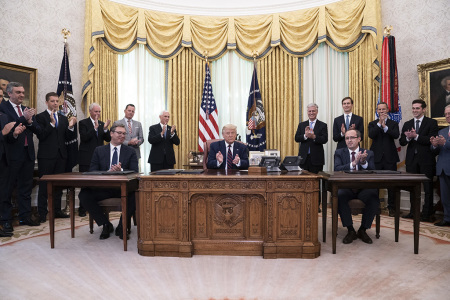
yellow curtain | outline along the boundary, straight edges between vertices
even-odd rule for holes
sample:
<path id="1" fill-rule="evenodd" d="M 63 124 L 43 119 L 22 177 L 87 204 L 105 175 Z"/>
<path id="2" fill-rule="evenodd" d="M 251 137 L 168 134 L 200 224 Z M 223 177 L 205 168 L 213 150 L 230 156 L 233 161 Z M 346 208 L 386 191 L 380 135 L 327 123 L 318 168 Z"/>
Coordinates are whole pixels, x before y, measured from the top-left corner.
<path id="1" fill-rule="evenodd" d="M 257 69 L 261 95 L 263 101 L 266 117 L 266 127 L 267 149 L 277 149 L 281 150 L 280 156 L 294 155 L 298 155 L 298 145 L 294 139 L 296 129 L 299 122 L 299 62 L 299 58 L 293 57 L 280 50 L 280 47 L 276 47 L 268 56 L 258 62 Z"/>
<path id="2" fill-rule="evenodd" d="M 181 53 L 169 61 L 168 76 L 168 109 L 171 114 L 171 123 L 176 125 L 178 134 L 180 138 L 180 146 L 174 147 L 176 160 L 176 168 L 181 168 L 188 163 L 188 152 L 198 148 L 198 119 L 203 87 L 203 82 L 205 75 L 205 62 L 196 56 L 188 49 L 184 49 Z"/>
<path id="3" fill-rule="evenodd" d="M 374 59 L 373 53 L 371 50 L 371 46 L 373 42 L 373 38 L 371 35 L 367 35 L 360 47 L 349 53 L 349 95 L 354 101 L 354 113 L 364 118 L 364 128 L 365 136 L 361 146 L 368 148 L 369 146 L 368 129 L 368 123 L 376 118 L 374 116 L 380 85 L 376 78 L 379 73 L 379 68 Z"/>
<path id="4" fill-rule="evenodd" d="M 118 67 L 118 59 L 117 55 L 109 50 L 109 47 L 105 46 L 103 42 L 99 39 L 95 41 L 96 54 L 94 58 L 96 71 L 93 74 L 93 83 L 89 93 L 85 96 L 85 113 L 87 114 L 87 109 L 91 103 L 97 103 L 102 107 L 101 120 L 103 121 L 110 120 L 113 122 L 118 119 L 117 105 L 118 99 L 117 77 Z"/>

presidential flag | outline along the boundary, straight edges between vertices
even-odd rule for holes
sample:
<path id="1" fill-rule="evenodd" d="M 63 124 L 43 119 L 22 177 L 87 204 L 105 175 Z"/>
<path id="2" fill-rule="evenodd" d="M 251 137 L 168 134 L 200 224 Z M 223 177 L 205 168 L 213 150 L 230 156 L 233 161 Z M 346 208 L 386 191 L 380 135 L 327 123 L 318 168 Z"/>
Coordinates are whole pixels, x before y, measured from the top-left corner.
<path id="1" fill-rule="evenodd" d="M 249 151 L 264 151 L 266 148 L 266 128 L 265 113 L 262 100 L 257 77 L 256 66 L 254 70 L 249 94 L 247 112 L 246 116 L 247 124 L 246 141 L 248 145 Z"/>
<path id="2" fill-rule="evenodd" d="M 74 101 L 73 94 L 72 85 L 70 73 L 69 62 L 67 50 L 67 43 L 64 43 L 64 52 L 60 72 L 57 89 L 57 93 L 59 97 L 60 109 L 60 113 L 66 116 L 70 120 L 71 117 L 77 117 L 75 99 Z M 78 164 L 78 142 L 77 138 L 73 139 L 73 140 L 66 142 L 67 149 L 68 153 L 68 157 L 66 163 L 66 172 L 71 172 L 73 167 Z M 75 124 L 74 131 L 77 132 L 77 124 Z"/>
<path id="3" fill-rule="evenodd" d="M 205 77 L 202 98 L 202 102 L 200 107 L 199 122 L 199 134 L 198 149 L 200 152 L 204 152 L 204 144 L 207 140 L 219 138 L 218 117 L 218 113 L 217 108 L 212 89 L 210 72 L 208 64 L 206 62 L 205 67 Z"/>

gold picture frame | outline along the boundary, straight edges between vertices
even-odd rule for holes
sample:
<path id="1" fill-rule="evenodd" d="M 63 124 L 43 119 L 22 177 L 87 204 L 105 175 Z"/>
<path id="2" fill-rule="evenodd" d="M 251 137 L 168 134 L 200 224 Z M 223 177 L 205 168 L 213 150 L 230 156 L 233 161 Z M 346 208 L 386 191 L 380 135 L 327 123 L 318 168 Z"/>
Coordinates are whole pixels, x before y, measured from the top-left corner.
<path id="1" fill-rule="evenodd" d="M 23 84 L 25 91 L 25 98 L 22 104 L 29 107 L 36 108 L 37 90 L 37 69 L 8 63 L 0 62 L 0 79 L 6 80 L 10 82 L 19 82 Z"/>
<path id="2" fill-rule="evenodd" d="M 419 97 L 427 103 L 427 116 L 437 120 L 439 126 L 448 126 L 444 116 L 445 98 L 445 89 L 442 87 L 441 82 L 445 77 L 450 76 L 450 58 L 418 65 L 417 68 L 419 76 Z"/>

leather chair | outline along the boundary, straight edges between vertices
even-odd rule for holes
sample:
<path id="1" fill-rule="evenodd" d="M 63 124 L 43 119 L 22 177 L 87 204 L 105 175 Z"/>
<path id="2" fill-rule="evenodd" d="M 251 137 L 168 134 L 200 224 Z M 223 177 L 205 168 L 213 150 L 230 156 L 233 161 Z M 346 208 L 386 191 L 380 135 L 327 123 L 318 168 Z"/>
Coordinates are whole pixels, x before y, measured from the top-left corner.
<path id="1" fill-rule="evenodd" d="M 356 215 L 361 214 L 364 212 L 365 206 L 364 202 L 359 199 L 353 199 L 348 202 L 351 210 L 352 215 Z M 323 242 L 326 242 L 326 228 L 327 214 L 326 201 L 322 206 L 322 212 Z M 380 218 L 381 210 L 379 206 L 375 217 L 376 229 L 376 238 L 379 239 L 380 235 Z"/>
<path id="2" fill-rule="evenodd" d="M 225 140 L 223 139 L 213 139 L 211 140 L 207 140 L 204 144 L 204 146 L 203 151 L 204 149 L 203 158 L 203 169 L 206 170 L 207 168 L 207 164 L 208 154 L 210 149 L 210 145 L 215 142 Z M 238 142 L 244 145 L 248 145 L 247 144 L 242 142 L 243 141 L 237 141 L 237 140 L 234 142 Z"/>
<path id="3" fill-rule="evenodd" d="M 98 204 L 103 210 L 107 217 L 109 222 L 109 213 L 112 211 L 118 211 L 122 212 L 121 203 L 121 198 L 108 198 L 98 202 Z M 91 214 L 89 214 L 89 222 L 90 232 L 92 235 L 93 231 L 93 218 Z M 130 220 L 127 224 L 127 229 L 128 235 L 131 231 L 131 224 Z M 135 212 L 133 215 L 133 221 L 135 227 L 137 225 L 136 214 Z"/>

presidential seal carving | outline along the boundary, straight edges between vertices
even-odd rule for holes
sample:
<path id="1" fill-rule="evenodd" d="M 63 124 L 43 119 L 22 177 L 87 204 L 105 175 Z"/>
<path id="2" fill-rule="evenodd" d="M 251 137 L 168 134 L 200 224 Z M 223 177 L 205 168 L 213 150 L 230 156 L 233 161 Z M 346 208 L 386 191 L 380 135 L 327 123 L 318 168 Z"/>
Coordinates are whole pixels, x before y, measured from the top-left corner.
<path id="1" fill-rule="evenodd" d="M 214 220 L 219 226 L 224 224 L 230 227 L 230 228 L 243 221 L 243 203 L 237 199 L 225 196 L 220 198 L 215 202 L 214 207 Z"/>

